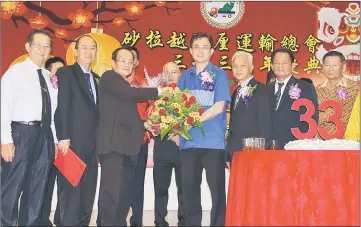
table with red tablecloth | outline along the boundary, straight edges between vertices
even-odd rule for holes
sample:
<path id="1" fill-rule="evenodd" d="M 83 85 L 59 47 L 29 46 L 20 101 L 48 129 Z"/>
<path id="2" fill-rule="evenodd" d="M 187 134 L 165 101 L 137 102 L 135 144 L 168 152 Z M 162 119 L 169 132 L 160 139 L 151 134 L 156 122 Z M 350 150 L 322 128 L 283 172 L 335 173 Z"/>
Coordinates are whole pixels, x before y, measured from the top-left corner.
<path id="1" fill-rule="evenodd" d="M 283 226 L 360 226 L 360 151 L 300 151 L 281 150 L 277 151 L 249 151 L 235 152 L 233 158 L 229 183 L 225 226 L 254 226 L 261 225 L 268 226 L 272 225 Z"/>

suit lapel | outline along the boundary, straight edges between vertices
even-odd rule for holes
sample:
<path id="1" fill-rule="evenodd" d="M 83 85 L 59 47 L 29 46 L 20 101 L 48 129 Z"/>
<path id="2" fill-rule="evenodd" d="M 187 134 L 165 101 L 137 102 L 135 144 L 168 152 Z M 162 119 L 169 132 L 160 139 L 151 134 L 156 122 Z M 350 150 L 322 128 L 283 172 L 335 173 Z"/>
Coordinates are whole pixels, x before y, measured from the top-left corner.
<path id="1" fill-rule="evenodd" d="M 288 92 L 289 94 L 289 89 L 291 85 L 295 84 L 296 80 L 292 75 L 288 82 L 285 86 L 286 86 L 283 93 L 278 107 L 277 110 L 279 110 L 285 102 L 286 103 L 292 101 L 291 98 L 290 99 Z"/>
<path id="2" fill-rule="evenodd" d="M 80 89 L 83 94 L 89 102 L 93 105 L 94 105 L 93 98 L 88 88 L 87 82 L 86 82 L 83 70 L 81 68 L 77 62 L 73 65 L 73 67 L 75 78 Z"/>
<path id="3" fill-rule="evenodd" d="M 235 102 L 237 93 L 237 90 L 238 86 L 234 91 L 231 98 L 231 110 L 230 110 L 231 112 L 231 114 L 234 109 Z"/>
<path id="4" fill-rule="evenodd" d="M 98 103 L 99 99 L 98 88 L 97 79 L 101 79 L 100 78 L 94 71 L 91 71 L 91 72 L 93 76 L 94 85 L 96 94 L 96 106 Z"/>
<path id="5" fill-rule="evenodd" d="M 235 110 L 246 108 L 244 104 L 243 98 L 241 96 L 238 102 Z M 256 81 L 253 77 L 247 84 L 246 86 L 252 86 L 252 87 L 258 83 Z M 254 94 L 256 91 L 256 89 L 255 89 L 253 94 L 251 98 L 250 96 L 249 102 L 251 102 Z"/>

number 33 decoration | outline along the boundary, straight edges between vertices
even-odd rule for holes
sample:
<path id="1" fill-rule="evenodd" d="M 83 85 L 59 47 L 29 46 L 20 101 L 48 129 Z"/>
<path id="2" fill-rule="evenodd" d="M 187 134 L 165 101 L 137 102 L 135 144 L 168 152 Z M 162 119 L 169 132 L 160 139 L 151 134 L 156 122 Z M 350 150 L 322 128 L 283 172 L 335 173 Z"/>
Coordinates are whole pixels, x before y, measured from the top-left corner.
<path id="1" fill-rule="evenodd" d="M 291 105 L 291 110 L 298 111 L 301 106 L 305 106 L 307 110 L 306 113 L 301 115 L 300 120 L 305 122 L 309 125 L 309 129 L 306 133 L 302 133 L 298 128 L 291 128 L 292 134 L 298 139 L 310 139 L 315 137 L 318 132 L 321 137 L 326 140 L 337 138 L 338 139 L 342 138 L 345 130 L 343 122 L 339 119 L 342 114 L 342 105 L 338 102 L 334 100 L 327 100 L 321 103 L 319 107 L 319 111 L 326 111 L 327 107 L 331 107 L 334 109 L 334 113 L 328 117 L 328 122 L 333 122 L 336 126 L 336 132 L 330 135 L 324 128 L 318 127 L 317 123 L 312 117 L 315 112 L 315 107 L 313 103 L 307 99 L 303 98 L 294 102 L 292 106 Z"/>

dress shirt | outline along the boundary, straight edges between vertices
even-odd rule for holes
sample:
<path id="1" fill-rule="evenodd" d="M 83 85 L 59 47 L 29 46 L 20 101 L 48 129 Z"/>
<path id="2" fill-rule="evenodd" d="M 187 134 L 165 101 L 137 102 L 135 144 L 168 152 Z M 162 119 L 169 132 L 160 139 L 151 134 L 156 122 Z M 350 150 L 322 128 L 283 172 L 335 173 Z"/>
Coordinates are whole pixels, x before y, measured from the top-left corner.
<path id="1" fill-rule="evenodd" d="M 240 84 L 238 81 L 238 85 L 239 85 L 243 88 L 244 87 L 248 85 L 246 84 L 248 84 L 251 79 L 252 81 L 253 76 L 252 76 L 247 79 L 242 83 Z"/>
<path id="2" fill-rule="evenodd" d="M 80 67 L 83 71 L 84 73 L 88 73 L 90 74 L 90 78 L 89 76 L 92 91 L 94 99 L 95 104 L 97 99 L 96 93 L 94 81 L 94 77 L 91 71 L 91 68 L 88 72 L 78 63 Z M 85 75 L 84 76 L 85 78 Z"/>
<path id="3" fill-rule="evenodd" d="M 290 79 L 292 75 L 290 75 L 290 76 L 285 79 L 286 80 L 280 81 L 277 79 L 276 78 L 275 85 L 275 89 L 274 94 L 276 94 L 278 90 L 279 85 L 277 84 L 279 83 L 283 83 L 283 86 L 281 88 L 281 94 L 280 98 L 281 97 L 278 103 L 277 104 L 277 108 L 275 109 L 278 109 L 279 104 L 281 100 L 285 89 L 287 84 Z"/>
<path id="4" fill-rule="evenodd" d="M 41 90 L 38 72 L 39 67 L 28 58 L 26 60 L 11 67 L 7 70 L 1 79 L 1 144 L 13 143 L 11 131 L 11 121 L 41 121 L 42 113 L 42 101 Z M 57 107 L 57 98 L 58 90 L 53 87 L 50 80 L 51 73 L 42 67 L 42 73 L 47 84 L 51 101 L 51 107 L 52 111 L 51 120 L 51 127 L 53 134 L 55 144 L 58 142 L 55 129 L 54 120 L 54 114 Z"/>
<path id="5" fill-rule="evenodd" d="M 246 87 L 249 82 L 253 77 L 252 75 L 251 77 L 247 79 L 242 83 L 240 84 L 238 81 L 238 86 L 242 86 L 240 87 L 242 88 L 238 89 L 237 90 L 238 93 L 237 93 L 234 105 L 234 109 L 235 109 L 237 105 L 239 100 L 241 97 L 241 93 L 243 88 Z"/>

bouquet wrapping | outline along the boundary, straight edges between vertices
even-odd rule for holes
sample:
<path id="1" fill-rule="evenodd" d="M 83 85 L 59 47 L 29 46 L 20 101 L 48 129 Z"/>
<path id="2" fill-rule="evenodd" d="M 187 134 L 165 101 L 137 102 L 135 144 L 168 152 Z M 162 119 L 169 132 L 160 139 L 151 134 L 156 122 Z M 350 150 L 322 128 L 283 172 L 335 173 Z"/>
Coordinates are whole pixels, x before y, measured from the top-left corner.
<path id="1" fill-rule="evenodd" d="M 187 140 L 191 140 L 192 139 L 189 133 L 190 127 L 197 127 L 201 129 L 204 136 L 204 131 L 202 123 L 200 121 L 200 117 L 204 110 L 201 105 L 197 102 L 195 97 L 191 95 L 187 89 L 182 92 L 175 84 L 170 84 L 171 89 L 163 93 L 159 99 L 155 101 L 151 108 L 147 122 L 152 128 L 154 130 L 159 133 L 162 141 L 168 133 L 178 134 L 182 137 Z"/>

